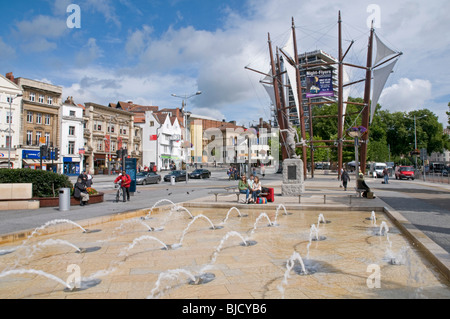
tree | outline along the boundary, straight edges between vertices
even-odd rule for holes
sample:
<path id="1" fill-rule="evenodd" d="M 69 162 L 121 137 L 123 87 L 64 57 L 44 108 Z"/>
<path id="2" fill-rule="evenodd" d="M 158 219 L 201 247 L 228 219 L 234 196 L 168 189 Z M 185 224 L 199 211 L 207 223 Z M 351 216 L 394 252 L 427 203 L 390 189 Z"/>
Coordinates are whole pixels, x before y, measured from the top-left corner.
<path id="1" fill-rule="evenodd" d="M 447 112 L 446 113 L 448 117 L 448 122 L 449 126 L 448 124 L 447 129 L 450 129 L 450 102 L 448 103 L 449 111 Z"/>

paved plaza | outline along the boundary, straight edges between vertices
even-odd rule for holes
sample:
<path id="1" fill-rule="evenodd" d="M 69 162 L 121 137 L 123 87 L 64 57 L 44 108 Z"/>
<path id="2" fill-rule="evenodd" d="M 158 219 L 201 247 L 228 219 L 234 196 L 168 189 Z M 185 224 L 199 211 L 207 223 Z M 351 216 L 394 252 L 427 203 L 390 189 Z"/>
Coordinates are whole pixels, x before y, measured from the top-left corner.
<path id="1" fill-rule="evenodd" d="M 14 211 L 0 212 L 0 230 L 2 237 L 0 248 L 0 299 L 33 298 L 72 299 L 332 299 L 449 298 L 450 240 L 450 186 L 443 184 L 434 184 L 421 181 L 392 181 L 385 185 L 378 179 L 368 179 L 368 184 L 375 191 L 376 199 L 352 198 L 351 204 L 347 195 L 354 193 L 352 181 L 347 192 L 342 189 L 336 175 L 319 173 L 305 182 L 306 191 L 314 196 L 298 198 L 281 196 L 281 174 L 268 174 L 263 180 L 264 186 L 275 188 L 275 202 L 264 205 L 248 205 L 236 202 L 236 195 L 218 196 L 218 202 L 210 192 L 237 183 L 226 179 L 222 171 L 214 169 L 212 179 L 177 183 L 140 186 L 129 203 L 114 203 L 110 177 L 96 177 L 95 186 L 105 192 L 105 202 L 84 207 L 72 206 L 70 211 L 61 212 L 56 208 L 43 208 L 33 211 Z M 67 286 L 71 278 L 80 278 L 72 283 L 78 288 L 70 291 Z M 324 204 L 322 193 L 329 194 Z M 376 273 L 380 275 L 378 289 Z"/>

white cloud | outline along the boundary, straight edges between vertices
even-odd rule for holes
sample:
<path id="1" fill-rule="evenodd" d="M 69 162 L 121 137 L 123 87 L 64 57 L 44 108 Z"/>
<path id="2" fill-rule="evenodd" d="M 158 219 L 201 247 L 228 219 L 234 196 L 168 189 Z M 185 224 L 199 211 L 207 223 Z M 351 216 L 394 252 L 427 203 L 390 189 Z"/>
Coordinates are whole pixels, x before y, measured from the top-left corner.
<path id="1" fill-rule="evenodd" d="M 386 88 L 385 89 L 380 99 L 380 103 L 384 109 L 386 109 L 392 112 L 403 111 L 407 112 L 413 110 L 427 107 L 427 102 L 432 96 L 432 86 L 431 81 L 419 79 L 412 80 L 405 78 L 401 78 L 398 83 Z"/>
<path id="2" fill-rule="evenodd" d="M 67 31 L 66 20 L 56 18 L 49 16 L 40 15 L 29 21 L 25 20 L 21 21 L 16 24 L 16 34 L 18 39 L 22 40 L 23 47 L 32 52 L 43 52 L 56 49 L 58 45 L 54 42 L 63 36 Z"/>
<path id="3" fill-rule="evenodd" d="M 91 67 L 74 69 L 65 74 L 66 79 L 70 84 L 63 87 L 63 95 L 73 96 L 78 103 L 92 102 L 104 105 L 107 105 L 112 102 L 123 101 L 132 101 L 138 104 L 147 105 L 156 105 L 162 107 L 180 106 L 182 102 L 172 97 L 170 93 L 182 92 L 186 86 L 195 87 L 195 80 L 182 76 L 175 75 L 153 74 L 138 77 L 133 74 L 125 73 L 121 73 L 111 70 L 99 67 Z M 174 90 L 169 92 L 168 87 Z"/>
<path id="4" fill-rule="evenodd" d="M 257 119 L 261 113 L 268 116 L 269 100 L 259 82 L 262 76 L 243 68 L 247 65 L 266 73 L 268 69 L 267 32 L 271 34 L 273 47 L 282 46 L 289 36 L 292 16 L 295 20 L 299 52 L 322 49 L 333 55 L 337 56 L 337 27 L 338 9 L 342 12 L 345 51 L 350 40 L 357 40 L 346 58 L 347 62 L 364 65 L 366 58 L 368 31 L 366 21 L 370 14 L 366 11 L 371 1 L 340 1 L 319 3 L 301 2 L 294 0 L 248 0 L 245 6 L 247 10 L 239 12 L 226 8 L 223 26 L 213 31 L 198 30 L 191 26 L 176 28 L 170 25 L 162 35 L 157 37 L 150 25 L 135 26 L 128 33 L 126 52 L 136 64 L 120 65 L 121 69 L 101 71 L 88 77 L 93 87 L 79 89 L 104 103 L 105 97 L 127 96 L 135 102 L 140 96 L 142 101 L 152 101 L 164 107 L 177 104 L 169 98 L 171 93 L 188 93 L 200 90 L 204 93 L 189 103 L 194 107 L 213 113 L 226 116 L 227 120 L 246 120 Z M 450 65 L 449 40 L 439 30 L 450 29 L 450 20 L 445 16 L 450 6 L 448 1 L 434 1 L 430 3 L 414 0 L 393 1 L 379 0 L 378 4 L 381 10 L 381 28 L 376 30 L 378 35 L 394 48 L 404 52 L 388 83 L 397 83 L 386 88 L 380 102 L 385 109 L 400 110 L 427 107 L 430 98 L 443 94 L 449 86 L 445 65 Z M 120 20 L 110 2 L 104 0 L 95 5 L 92 0 L 86 0 L 85 3 L 105 16 L 107 20 Z M 95 92 L 109 83 L 112 78 L 119 88 L 109 88 L 104 92 Z M 354 72 L 351 81 L 360 79 L 360 70 Z M 350 94 L 360 93 L 360 86 L 355 86 Z M 73 80 L 82 81 L 86 77 L 78 75 Z"/>
<path id="5" fill-rule="evenodd" d="M 3 59 L 7 60 L 8 59 L 14 57 L 15 53 L 15 49 L 3 41 L 2 37 L 0 37 L 0 58 Z"/>
<path id="6" fill-rule="evenodd" d="M 81 3 L 80 7 L 81 7 L 83 11 L 85 7 L 88 10 L 93 10 L 91 11 L 97 12 L 101 14 L 105 17 L 106 22 L 110 22 L 114 24 L 118 27 L 119 27 L 120 29 L 121 25 L 120 19 L 116 12 L 114 5 L 111 0 L 85 0 Z"/>
<path id="7" fill-rule="evenodd" d="M 80 51 L 76 57 L 76 62 L 78 67 L 83 67 L 90 64 L 97 59 L 103 55 L 103 53 L 101 49 L 97 44 L 96 39 L 90 37 L 87 43 Z"/>

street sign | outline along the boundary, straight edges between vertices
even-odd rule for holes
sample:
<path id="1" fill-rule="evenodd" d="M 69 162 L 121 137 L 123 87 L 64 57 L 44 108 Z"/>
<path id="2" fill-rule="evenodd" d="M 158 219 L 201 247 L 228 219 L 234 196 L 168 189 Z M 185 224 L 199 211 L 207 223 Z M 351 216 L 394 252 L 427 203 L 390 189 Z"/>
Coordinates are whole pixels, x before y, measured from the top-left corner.
<path id="1" fill-rule="evenodd" d="M 420 151 L 420 158 L 423 162 L 424 161 L 428 159 L 427 149 L 423 148 Z"/>

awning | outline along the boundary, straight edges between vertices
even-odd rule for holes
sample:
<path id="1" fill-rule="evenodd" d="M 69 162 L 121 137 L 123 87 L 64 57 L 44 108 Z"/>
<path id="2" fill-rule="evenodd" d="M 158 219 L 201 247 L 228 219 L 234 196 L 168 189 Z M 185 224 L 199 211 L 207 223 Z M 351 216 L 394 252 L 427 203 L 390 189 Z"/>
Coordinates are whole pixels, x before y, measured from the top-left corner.
<path id="1" fill-rule="evenodd" d="M 40 160 L 32 159 L 23 159 L 23 162 L 28 165 L 40 165 Z M 57 161 L 46 160 L 42 160 L 42 164 L 45 165 L 54 165 L 63 164 L 63 162 Z"/>
<path id="2" fill-rule="evenodd" d="M 165 155 L 161 155 L 161 158 L 164 159 L 168 159 L 179 160 L 179 157 L 175 156 Z"/>

